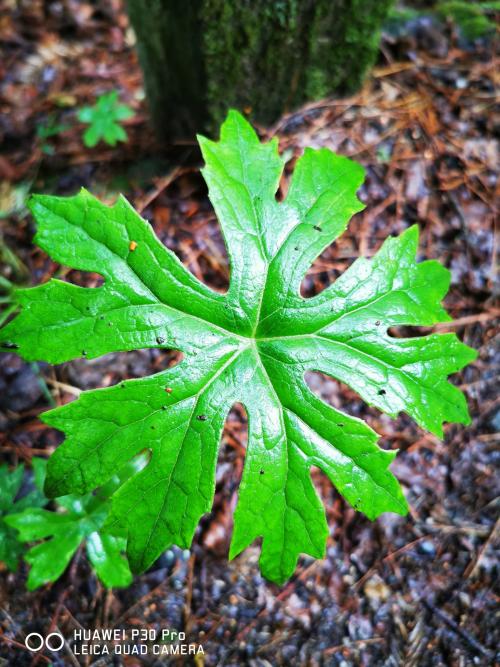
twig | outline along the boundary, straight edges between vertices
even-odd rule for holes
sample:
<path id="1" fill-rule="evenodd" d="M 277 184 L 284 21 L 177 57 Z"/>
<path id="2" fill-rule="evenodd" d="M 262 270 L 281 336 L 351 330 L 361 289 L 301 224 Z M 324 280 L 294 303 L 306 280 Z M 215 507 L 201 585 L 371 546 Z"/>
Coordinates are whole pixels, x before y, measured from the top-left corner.
<path id="1" fill-rule="evenodd" d="M 387 638 L 379 637 L 370 638 L 357 640 L 344 644 L 340 644 L 329 648 L 324 651 L 323 655 L 331 655 L 339 651 L 348 650 L 355 648 L 358 645 L 385 643 Z"/>
<path id="2" fill-rule="evenodd" d="M 384 563 L 409 550 L 422 541 L 433 537 L 431 534 L 426 534 L 408 543 L 402 547 L 388 554 L 373 566 L 354 584 L 354 588 L 357 592 L 367 580 L 376 573 L 379 567 Z"/>
<path id="3" fill-rule="evenodd" d="M 70 661 L 74 666 L 75 667 L 80 667 L 80 664 L 72 650 L 71 646 L 70 646 L 68 641 L 64 638 L 64 645 L 68 654 Z M 60 632 L 58 627 L 56 627 L 56 631 Z"/>
<path id="4" fill-rule="evenodd" d="M 495 542 L 497 538 L 500 531 L 500 516 L 496 522 L 488 537 L 480 549 L 478 553 L 476 558 L 471 560 L 464 572 L 464 578 L 467 579 L 474 576 L 480 566 L 481 562 L 486 551 L 490 543 Z"/>
<path id="5" fill-rule="evenodd" d="M 473 315 L 465 316 L 449 322 L 442 322 L 435 325 L 435 328 L 439 330 L 452 327 L 453 328 L 467 325 L 477 323 L 481 323 L 490 321 L 500 317 L 500 310 L 494 310 Z"/>
<path id="6" fill-rule="evenodd" d="M 447 614 L 443 611 L 439 609 L 434 605 L 423 598 L 422 601 L 423 605 L 445 623 L 449 628 L 463 639 L 473 648 L 489 658 L 493 657 L 492 652 L 484 647 L 472 634 L 462 628 Z"/>
<path id="7" fill-rule="evenodd" d="M 275 597 L 275 601 L 280 602 L 288 598 L 294 592 L 297 581 L 302 581 L 313 571 L 318 567 L 321 562 L 322 561 L 316 560 L 303 570 L 297 578 L 288 583 L 282 591 Z M 236 638 L 237 642 L 241 640 L 257 622 L 260 617 L 268 611 L 266 607 L 258 613 L 256 617 L 239 632 Z"/>
<path id="8" fill-rule="evenodd" d="M 78 388 L 51 378 L 46 379 L 47 384 L 55 388 L 60 389 L 66 392 L 75 396 L 75 397 L 79 397 L 82 392 L 82 390 Z"/>
<path id="9" fill-rule="evenodd" d="M 25 651 L 29 651 L 29 649 L 24 645 L 20 643 L 5 636 L 2 631 L 0 634 L 0 640 Z M 51 660 L 45 656 L 39 653 L 39 659 L 45 661 L 47 664 L 51 664 Z"/>
<path id="10" fill-rule="evenodd" d="M 57 621 L 60 613 L 64 605 L 64 601 L 71 589 L 72 588 L 65 588 L 59 596 L 57 601 L 56 608 L 50 623 L 47 635 L 55 631 L 57 627 Z M 43 657 L 42 653 L 38 653 L 33 659 L 31 665 L 35 667 L 38 663 Z"/>
<path id="11" fill-rule="evenodd" d="M 130 614 L 133 610 L 142 605 L 148 600 L 158 593 L 167 583 L 170 578 L 170 575 L 154 588 L 138 600 L 120 615 L 118 619 L 113 623 L 112 627 L 113 629 L 119 626 Z"/>
<path id="12" fill-rule="evenodd" d="M 145 196 L 136 202 L 136 211 L 140 214 L 174 181 L 180 176 L 194 170 L 191 168 L 187 168 L 175 167 L 166 177 L 157 180 L 155 189 Z"/>
<path id="13" fill-rule="evenodd" d="M 194 552 L 190 557 L 188 565 L 188 569 L 186 587 L 186 600 L 184 606 L 183 612 L 184 620 L 184 630 L 187 636 L 189 636 L 191 625 L 192 602 L 193 582 L 195 558 Z"/>

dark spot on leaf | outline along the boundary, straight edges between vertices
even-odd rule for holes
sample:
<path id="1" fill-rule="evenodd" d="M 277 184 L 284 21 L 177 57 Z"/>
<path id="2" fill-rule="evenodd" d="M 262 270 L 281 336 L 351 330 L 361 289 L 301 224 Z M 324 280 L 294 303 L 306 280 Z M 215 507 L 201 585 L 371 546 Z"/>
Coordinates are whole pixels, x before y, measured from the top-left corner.
<path id="1" fill-rule="evenodd" d="M 1 344 L 2 346 L 3 347 L 7 349 L 19 349 L 19 345 L 15 343 L 11 342 L 5 342 Z"/>
<path id="2" fill-rule="evenodd" d="M 154 430 L 155 430 L 155 426 L 153 425 L 151 425 L 151 429 Z"/>
<path id="3" fill-rule="evenodd" d="M 298 245 L 297 247 L 296 245 L 294 248 L 295 251 L 298 251 L 299 249 Z"/>
<path id="4" fill-rule="evenodd" d="M 157 338 L 156 336 L 156 341 L 159 345 L 164 343 L 165 341 L 165 339 L 163 337 L 159 336 Z"/>
<path id="5" fill-rule="evenodd" d="M 261 475 L 263 475 L 265 471 L 262 469 L 261 469 L 259 473 Z"/>
<path id="6" fill-rule="evenodd" d="M 380 326 L 381 323 L 378 319 L 375 323 L 375 326 Z"/>
<path id="7" fill-rule="evenodd" d="M 112 322 L 108 322 L 108 326 L 111 327 L 113 326 Z"/>
<path id="8" fill-rule="evenodd" d="M 120 386 L 122 389 L 125 388 L 126 385 L 124 384 L 126 383 L 122 383 Z"/>
<path id="9" fill-rule="evenodd" d="M 168 408 L 168 406 L 164 405 L 162 406 L 162 410 L 167 410 Z"/>
<path id="10" fill-rule="evenodd" d="M 338 427 L 342 428 L 344 427 L 344 423 L 338 423 Z"/>
<path id="11" fill-rule="evenodd" d="M 205 421 L 209 418 L 207 416 L 202 414 L 203 415 L 198 415 L 197 418 L 199 421 Z"/>
<path id="12" fill-rule="evenodd" d="M 386 390 L 382 389 L 381 388 L 378 392 L 378 395 L 384 395 L 386 394 Z"/>
<path id="13" fill-rule="evenodd" d="M 104 315 L 100 315 L 99 319 L 102 320 L 104 319 Z"/>
<path id="14" fill-rule="evenodd" d="M 313 229 L 315 229 L 317 231 L 321 232 L 322 230 L 323 229 L 319 226 L 315 225 L 314 227 L 313 225 Z"/>
<path id="15" fill-rule="evenodd" d="M 86 350 L 82 350 L 81 354 L 83 355 L 81 356 L 86 356 L 87 354 Z"/>
<path id="16" fill-rule="evenodd" d="M 170 387 L 165 387 L 165 392 L 170 394 L 171 392 L 172 394 L 172 388 Z"/>

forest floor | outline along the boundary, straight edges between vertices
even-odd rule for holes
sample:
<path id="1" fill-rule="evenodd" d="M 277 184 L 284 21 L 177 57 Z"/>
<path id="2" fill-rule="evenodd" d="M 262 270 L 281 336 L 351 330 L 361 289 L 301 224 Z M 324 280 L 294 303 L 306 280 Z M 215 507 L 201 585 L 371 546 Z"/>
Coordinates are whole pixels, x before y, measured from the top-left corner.
<path id="1" fill-rule="evenodd" d="M 350 99 L 321 101 L 282 118 L 273 128 L 259 128 L 264 139 L 276 135 L 289 160 L 281 188 L 284 194 L 294 162 L 305 146 L 325 146 L 362 162 L 368 174 L 361 192 L 366 211 L 355 216 L 344 236 L 315 262 L 303 284 L 303 294 L 313 295 L 343 272 L 359 254 L 370 257 L 387 237 L 417 222 L 421 231 L 420 258 L 436 258 L 452 270 L 452 286 L 444 304 L 456 321 L 439 329 L 453 331 L 480 353 L 476 362 L 452 379 L 466 393 L 473 421 L 469 427 L 446 425 L 444 442 L 420 430 L 405 415 L 393 420 L 364 405 L 349 388 L 318 374 L 310 374 L 309 385 L 330 403 L 366 420 L 380 434 L 383 447 L 400 451 L 392 467 L 403 486 L 412 510 L 408 516 L 385 515 L 372 523 L 347 505 L 323 475 L 314 470 L 315 484 L 325 503 L 330 531 L 325 560 L 301 559 L 294 577 L 281 588 L 262 579 L 258 566 L 259 547 L 254 545 L 231 563 L 227 559 L 234 509 L 244 458 L 246 434 L 245 414 L 235 408 L 224 430 L 213 511 L 202 520 L 189 553 L 173 547 L 127 589 L 105 591 L 81 556 L 57 583 L 32 593 L 25 592 L 26 565 L 16 573 L 0 572 L 0 665 L 187 664 L 182 661 L 124 658 L 122 663 L 74 656 L 69 645 L 63 652 L 34 657 L 23 646 L 26 633 L 56 628 L 68 636 L 77 627 L 169 627 L 186 632 L 188 641 L 203 644 L 205 665 L 461 666 L 494 664 L 500 640 L 498 570 L 500 488 L 498 478 L 500 414 L 498 395 L 498 283 L 495 289 L 495 185 L 499 161 L 495 107 L 499 69 L 492 42 L 463 45 L 452 31 L 424 22 L 414 24 L 402 38 L 385 38 L 379 64 L 360 93 Z M 13 8 L 0 19 L 0 40 L 5 55 L 0 62 L 0 226 L 2 275 L 19 284 L 38 284 L 56 275 L 83 285 L 96 285 L 99 277 L 59 267 L 32 243 L 34 225 L 23 203 L 28 192 L 73 193 L 82 185 L 109 203 L 121 192 L 148 218 L 162 241 L 177 253 L 196 275 L 220 290 L 228 285 L 228 259 L 201 175 L 194 165 L 196 146 L 181 145 L 159 157 L 147 120 L 140 73 L 121 3 L 113 0 L 98 12 L 91 3 L 7 3 Z M 33 455 L 47 456 L 62 438 L 38 420 L 39 412 L 72 399 L 80 389 L 94 388 L 157 372 L 175 360 L 174 354 L 153 350 L 110 355 L 95 361 L 80 360 L 58 366 L 26 364 L 13 354 L 3 355 L 0 367 L 0 458 L 9 464 L 28 463 Z M 112 88 L 137 112 L 125 125 L 130 141 L 115 147 L 84 148 L 74 111 Z M 69 127 L 44 141 L 38 129 L 49 120 Z"/>

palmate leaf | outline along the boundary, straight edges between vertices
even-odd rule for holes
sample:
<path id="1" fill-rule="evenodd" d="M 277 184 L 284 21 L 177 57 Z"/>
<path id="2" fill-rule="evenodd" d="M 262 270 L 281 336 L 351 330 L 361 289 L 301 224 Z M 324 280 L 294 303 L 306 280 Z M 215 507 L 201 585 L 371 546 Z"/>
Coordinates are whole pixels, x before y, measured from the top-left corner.
<path id="1" fill-rule="evenodd" d="M 182 363 L 157 375 L 82 394 L 75 402 L 42 415 L 45 422 L 66 433 L 66 440 L 50 459 L 46 489 L 49 494 L 84 493 L 107 480 L 121 463 L 148 448 L 151 463 L 114 493 L 108 525 L 128 538 L 128 554 L 133 571 L 145 570 L 170 543 L 188 548 L 200 517 L 212 507 L 219 440 L 226 416 L 236 401 L 244 405 L 248 415 L 248 448 L 235 516 L 230 556 L 234 557 L 258 537 L 262 538 L 261 568 L 266 577 L 280 583 L 292 574 L 300 553 L 323 557 L 328 530 L 324 511 L 310 478 L 310 466 L 319 466 L 350 504 L 373 520 L 383 512 L 407 513 L 407 504 L 397 481 L 388 468 L 396 453 L 378 448 L 376 433 L 363 422 L 327 405 L 309 389 L 303 376 L 307 370 L 322 371 L 352 387 L 369 404 L 393 416 L 405 411 L 422 427 L 441 437 L 443 421 L 470 422 L 463 394 L 445 379 L 475 358 L 475 352 L 449 334 L 407 339 L 389 337 L 389 326 L 429 325 L 450 319 L 440 304 L 449 286 L 449 272 L 435 261 L 416 263 L 418 232 L 415 226 L 396 238 L 389 238 L 372 260 L 359 259 L 332 285 L 313 298 L 300 297 L 300 283 L 314 259 L 344 231 L 351 216 L 363 208 L 355 194 L 364 177 L 361 166 L 325 149 L 307 150 L 297 163 L 286 201 L 279 203 L 274 196 L 284 166 L 275 141 L 262 145 L 250 125 L 236 112 L 229 112 L 217 143 L 200 136 L 210 197 L 221 225 L 232 269 L 228 293 L 218 294 L 197 280 L 155 236 L 149 224 L 140 218 L 122 197 L 109 209 L 85 191 L 72 198 L 34 196 L 30 205 L 38 224 L 36 242 L 61 264 L 104 275 L 105 285 L 92 290 L 53 280 L 41 286 L 16 292 L 22 312 L 0 332 L 0 340 L 26 358 L 58 363 L 84 355 L 89 358 L 112 352 L 159 346 L 183 351 Z"/>
<path id="2" fill-rule="evenodd" d="M 17 569 L 19 559 L 25 550 L 25 545 L 19 542 L 15 531 L 9 524 L 9 517 L 29 507 L 43 507 L 48 501 L 42 492 L 37 488 L 19 497 L 24 475 L 24 465 L 19 465 L 10 472 L 7 465 L 1 465 L 0 470 L 0 562 L 5 563 L 9 570 L 13 571 Z M 35 470 L 35 477 L 38 471 Z"/>
<path id="3" fill-rule="evenodd" d="M 80 545 L 85 543 L 88 558 L 99 579 L 108 587 L 122 587 L 131 584 L 132 577 L 129 567 L 122 554 L 126 545 L 125 539 L 105 533 L 102 528 L 109 512 L 108 495 L 118 488 L 123 478 L 136 470 L 129 463 L 120 471 L 122 476 L 115 476 L 95 495 L 91 493 L 81 496 L 68 495 L 56 500 L 58 512 L 49 511 L 29 504 L 22 512 L 22 507 L 16 508 L 17 512 L 6 517 L 5 522 L 13 532 L 18 531 L 19 544 L 40 540 L 44 540 L 31 547 L 25 556 L 25 560 L 31 565 L 27 583 L 28 590 L 33 590 L 47 583 L 56 581 L 64 572 Z M 38 485 L 43 483 L 45 476 L 45 462 L 40 459 L 33 459 Z"/>
<path id="4" fill-rule="evenodd" d="M 119 103 L 117 91 L 111 91 L 100 96 L 94 106 L 81 108 L 78 112 L 78 120 L 89 125 L 83 135 L 84 144 L 88 147 L 94 147 L 101 139 L 107 144 L 113 146 L 118 142 L 126 142 L 128 139 L 127 134 L 120 122 L 133 116 L 134 112 L 129 106 Z"/>

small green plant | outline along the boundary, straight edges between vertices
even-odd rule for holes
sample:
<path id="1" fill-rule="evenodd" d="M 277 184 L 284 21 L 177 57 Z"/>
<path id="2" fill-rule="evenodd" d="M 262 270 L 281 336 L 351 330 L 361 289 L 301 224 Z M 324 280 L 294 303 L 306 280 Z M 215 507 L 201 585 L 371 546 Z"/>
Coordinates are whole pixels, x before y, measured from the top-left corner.
<path id="1" fill-rule="evenodd" d="M 387 32 L 395 36 L 400 36 L 406 34 L 411 23 L 423 17 L 429 16 L 440 19 L 451 19 L 458 29 L 460 35 L 467 40 L 472 41 L 479 38 L 485 38 L 495 33 L 496 25 L 493 15 L 500 12 L 500 2 L 481 2 L 465 0 L 441 0 L 432 7 L 417 9 L 401 6 L 393 7 L 390 11 L 384 27 Z"/>
<path id="2" fill-rule="evenodd" d="M 49 139 L 60 134 L 69 128 L 69 126 L 58 123 L 55 115 L 51 114 L 46 120 L 46 121 L 37 125 L 37 136 L 40 141 L 40 145 L 42 152 L 49 156 L 54 155 L 55 149 L 53 145 L 49 143 L 48 139 Z"/>
<path id="3" fill-rule="evenodd" d="M 389 146 L 382 144 L 376 151 L 376 156 L 379 163 L 386 164 L 391 162 L 391 156 L 392 152 Z"/>
<path id="4" fill-rule="evenodd" d="M 29 273 L 28 269 L 22 261 L 9 247 L 5 241 L 0 231 L 0 327 L 15 313 L 18 308 L 13 294 L 15 287 L 28 283 Z M 6 277 L 9 275 L 10 279 Z"/>
<path id="5" fill-rule="evenodd" d="M 384 512 L 407 513 L 407 502 L 389 466 L 397 453 L 378 448 L 377 435 L 367 424 L 326 404 L 306 385 L 305 372 L 320 371 L 351 387 L 365 402 L 394 417 L 404 411 L 422 427 L 441 437 L 443 421 L 470 423 L 464 395 L 446 379 L 477 356 L 451 333 L 401 339 L 388 334 L 390 326 L 428 326 L 451 319 L 440 303 L 448 289 L 451 274 L 435 260 L 417 263 L 418 229 L 412 226 L 397 238 L 389 238 L 371 260 L 359 258 L 335 283 L 311 299 L 300 295 L 301 282 L 314 259 L 345 230 L 351 216 L 364 207 L 355 195 L 365 176 L 361 166 L 326 149 L 307 149 L 297 163 L 286 199 L 279 203 L 275 196 L 284 165 L 276 139 L 264 145 L 239 112 L 231 111 L 222 127 L 219 143 L 198 137 L 206 164 L 203 173 L 223 232 L 231 267 L 230 287 L 224 295 L 203 285 L 155 236 L 152 229 L 122 197 L 110 208 L 83 190 L 75 197 L 32 196 L 30 206 L 39 226 L 35 241 L 57 261 L 80 270 L 98 272 L 106 279 L 103 286 L 92 290 L 56 280 L 15 294 L 22 312 L 0 331 L 0 347 L 17 350 L 25 359 L 60 363 L 78 357 L 92 358 L 113 352 L 157 347 L 179 349 L 185 356 L 180 364 L 147 378 L 123 382 L 113 387 L 83 393 L 77 401 L 43 414 L 44 422 L 66 433 L 66 439 L 49 460 L 46 490 L 49 496 L 86 492 L 107 481 L 119 465 L 148 448 L 152 460 L 111 495 L 111 511 L 104 527 L 128 537 L 127 552 L 133 571 L 143 571 L 172 543 L 189 548 L 200 517 L 211 509 L 219 443 L 225 418 L 234 403 L 242 403 L 248 414 L 248 444 L 229 557 L 236 556 L 258 537 L 262 537 L 261 568 L 267 578 L 281 583 L 293 573 L 300 552 L 323 557 L 328 531 L 324 510 L 310 478 L 310 466 L 320 467 L 349 503 L 372 520 Z"/>
<path id="6" fill-rule="evenodd" d="M 16 507 L 16 513 L 9 513 L 4 521 L 12 532 L 18 531 L 19 547 L 24 550 L 24 543 L 39 540 L 45 540 L 30 548 L 23 558 L 31 565 L 27 583 L 28 590 L 33 590 L 47 583 L 56 581 L 63 573 L 81 544 L 85 542 L 87 556 L 96 574 L 106 587 L 122 587 L 130 585 L 132 577 L 126 560 L 122 554 L 126 545 L 126 539 L 103 532 L 102 528 L 109 511 L 109 497 L 118 487 L 121 482 L 120 477 L 114 477 L 107 485 L 101 488 L 94 494 L 90 493 L 83 496 L 69 495 L 55 499 L 56 512 L 46 510 L 36 505 L 30 500 L 24 503 L 24 511 L 20 512 L 23 507 Z M 39 493 L 44 505 L 47 501 L 42 492 L 45 476 L 45 461 L 41 459 L 32 459 L 37 473 L 37 485 L 40 489 Z"/>
<path id="7" fill-rule="evenodd" d="M 0 467 L 0 559 L 12 572 L 17 569 L 19 559 L 26 549 L 24 545 L 18 541 L 16 532 L 9 524 L 10 517 L 28 508 L 39 508 L 47 504 L 48 500 L 40 489 L 40 469 L 35 466 L 35 475 L 37 479 L 37 488 L 19 498 L 19 494 L 24 476 L 24 466 L 20 465 L 11 471 L 5 464 Z"/>
<path id="8" fill-rule="evenodd" d="M 384 31 L 389 34 L 395 37 L 400 37 L 407 34 L 409 25 L 423 15 L 424 11 L 402 6 L 392 6 L 389 10 L 387 17 L 384 23 Z"/>
<path id="9" fill-rule="evenodd" d="M 456 24 L 463 37 L 469 40 L 472 40 L 484 37 L 495 32 L 496 28 L 495 22 L 488 18 L 487 13 L 491 11 L 500 11 L 500 3 L 495 3 L 467 2 L 463 0 L 452 0 L 436 4 L 436 11 L 440 16 L 451 18 Z"/>
<path id="10" fill-rule="evenodd" d="M 117 91 L 111 91 L 100 96 L 94 106 L 87 106 L 79 110 L 77 115 L 79 120 L 84 123 L 89 125 L 83 135 L 83 140 L 86 147 L 94 147 L 101 139 L 107 144 L 113 146 L 119 141 L 125 142 L 128 140 L 127 133 L 120 123 L 122 121 L 132 117 L 134 113 L 130 107 L 119 102 Z"/>

